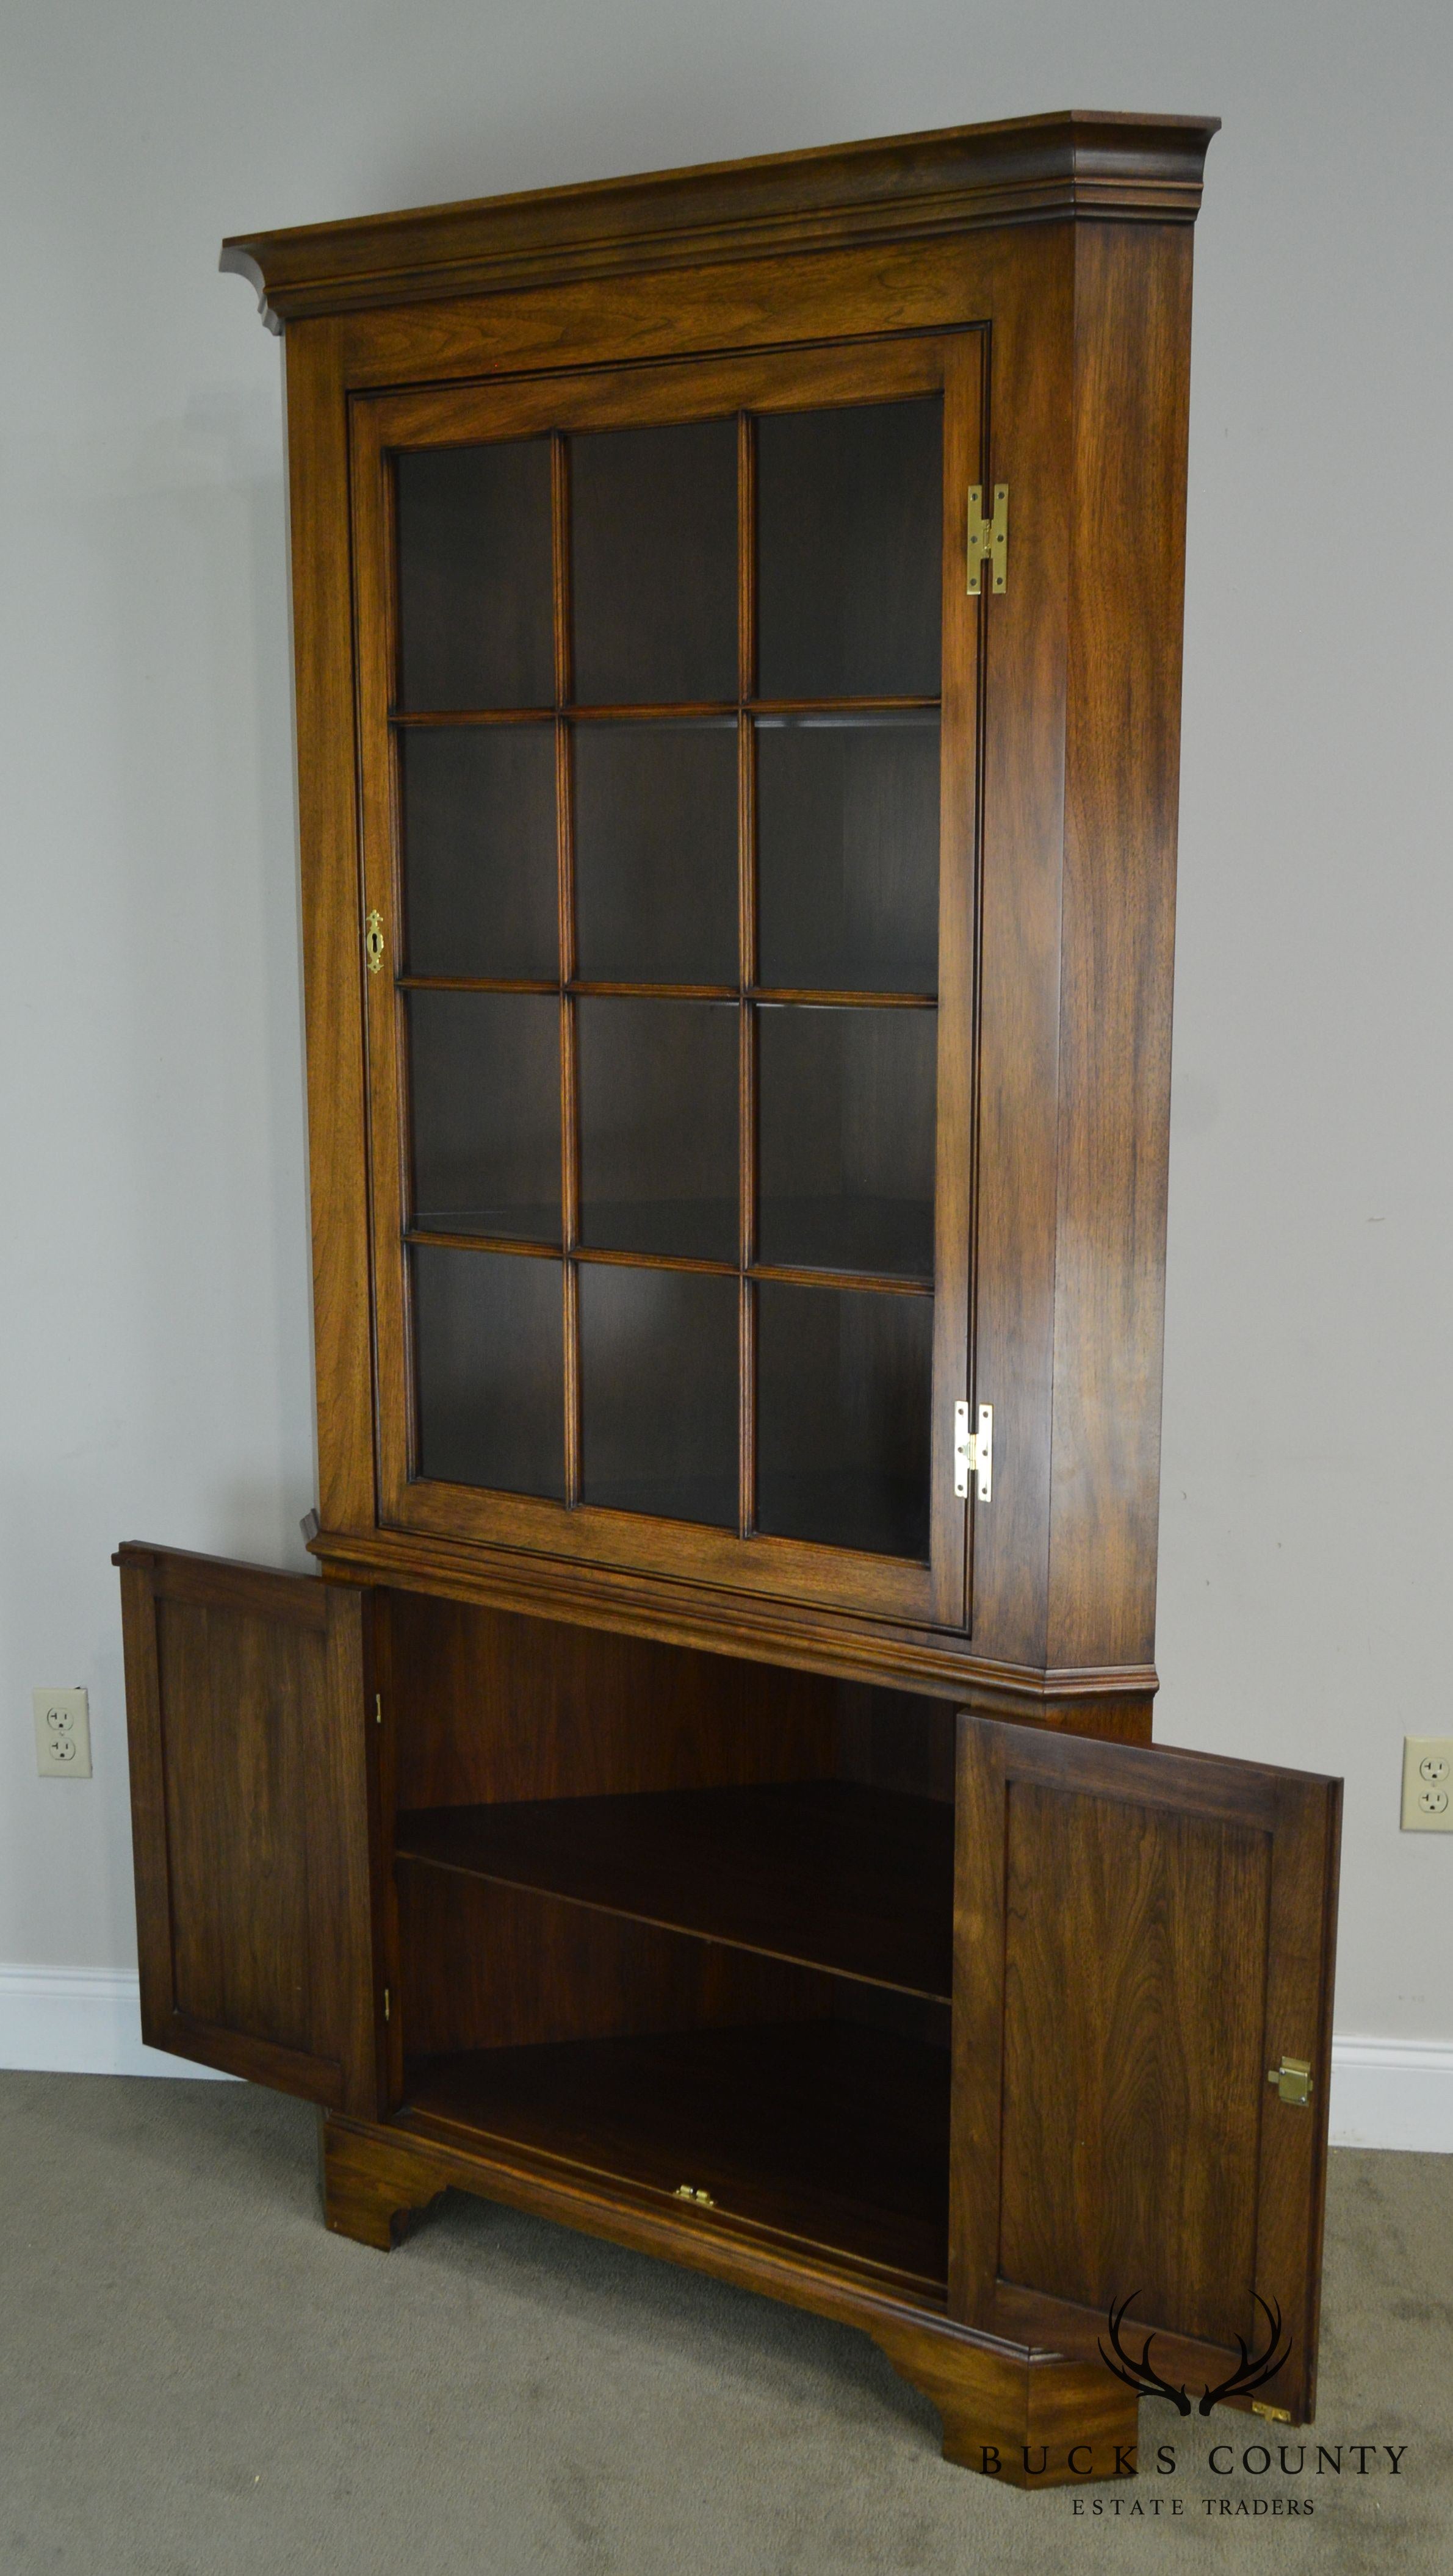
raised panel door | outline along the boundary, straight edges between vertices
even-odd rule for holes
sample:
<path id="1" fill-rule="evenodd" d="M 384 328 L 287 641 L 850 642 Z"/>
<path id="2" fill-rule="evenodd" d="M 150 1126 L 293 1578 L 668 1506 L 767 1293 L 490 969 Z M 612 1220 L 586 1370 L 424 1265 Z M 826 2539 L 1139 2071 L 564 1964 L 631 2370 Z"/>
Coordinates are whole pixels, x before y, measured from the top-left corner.
<path id="1" fill-rule="evenodd" d="M 149 2045 L 364 2116 L 377 2109 L 366 1741 L 367 1597 L 354 1587 L 130 1543 L 120 1550 L 143 2035 Z"/>
<path id="2" fill-rule="evenodd" d="M 951 2309 L 968 2322 L 1084 2356 L 1114 2352 L 1113 2310 L 1125 2348 L 1198 2404 L 1207 2387 L 1306 2422 L 1314 2409 L 1326 2155 L 1341 1782 L 1167 1747 L 1131 1747 L 967 1716 L 960 1718 L 954 1995 L 954 2114 Z M 1310 2071 L 1282 2086 L 1282 2063 Z"/>

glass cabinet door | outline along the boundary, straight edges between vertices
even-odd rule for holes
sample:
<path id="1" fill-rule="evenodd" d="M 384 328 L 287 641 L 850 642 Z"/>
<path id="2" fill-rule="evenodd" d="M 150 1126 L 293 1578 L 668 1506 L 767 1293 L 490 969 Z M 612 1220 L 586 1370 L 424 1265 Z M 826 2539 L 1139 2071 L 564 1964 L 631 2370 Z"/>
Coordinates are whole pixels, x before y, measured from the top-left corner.
<path id="1" fill-rule="evenodd" d="M 979 429 L 978 339 L 953 340 L 563 386 L 533 381 L 360 405 L 357 525 L 366 887 L 385 953 L 369 984 L 381 1481 L 386 1520 L 409 1526 L 963 1624 L 966 1506 L 952 1491 L 951 1409 L 967 1391 L 970 983 L 977 629 L 956 538 Z"/>

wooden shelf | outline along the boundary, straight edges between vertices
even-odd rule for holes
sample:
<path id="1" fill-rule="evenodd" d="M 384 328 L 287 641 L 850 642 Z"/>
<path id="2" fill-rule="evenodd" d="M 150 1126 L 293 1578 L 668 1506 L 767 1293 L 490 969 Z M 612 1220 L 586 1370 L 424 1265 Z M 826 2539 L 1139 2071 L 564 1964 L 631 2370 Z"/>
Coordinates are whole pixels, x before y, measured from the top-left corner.
<path id="1" fill-rule="evenodd" d="M 410 2068 L 401 2118 L 550 2159 L 671 2198 L 672 2207 L 704 2226 L 763 2230 L 942 2293 L 946 2281 L 950 2062 L 947 2052 L 845 2021 L 807 2021 L 472 2052 L 420 2061 Z M 678 2197 L 683 2184 L 711 2194 L 711 2207 Z"/>
<path id="2" fill-rule="evenodd" d="M 400 1814 L 396 1834 L 397 1856 L 551 1894 L 655 1924 L 921 1996 L 947 2000 L 951 1992 L 953 1810 L 945 1803 L 828 1780 L 801 1783 L 440 1808 Z"/>

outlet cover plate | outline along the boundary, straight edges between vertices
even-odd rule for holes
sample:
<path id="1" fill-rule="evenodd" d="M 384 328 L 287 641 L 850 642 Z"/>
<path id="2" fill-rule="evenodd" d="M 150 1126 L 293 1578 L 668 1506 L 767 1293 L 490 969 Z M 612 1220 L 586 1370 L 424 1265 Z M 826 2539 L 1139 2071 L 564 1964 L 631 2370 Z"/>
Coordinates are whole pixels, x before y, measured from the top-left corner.
<path id="1" fill-rule="evenodd" d="M 1453 1738 L 1411 1738 L 1404 1738 L 1404 1752 L 1401 1827 L 1407 1831 L 1453 1832 Z"/>
<path id="2" fill-rule="evenodd" d="M 43 1777 L 91 1778 L 92 1767 L 87 1688 L 83 1687 L 35 1688 L 33 1698 L 38 1774 Z"/>

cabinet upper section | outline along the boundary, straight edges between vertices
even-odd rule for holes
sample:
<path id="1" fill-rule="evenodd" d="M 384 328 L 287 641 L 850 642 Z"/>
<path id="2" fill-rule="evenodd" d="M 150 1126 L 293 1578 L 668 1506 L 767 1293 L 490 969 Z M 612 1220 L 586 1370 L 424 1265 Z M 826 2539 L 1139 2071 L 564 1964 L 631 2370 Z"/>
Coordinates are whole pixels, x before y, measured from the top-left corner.
<path id="1" fill-rule="evenodd" d="M 1067 111 L 1049 114 L 377 216 L 233 237 L 223 244 L 221 267 L 252 279 L 270 327 L 312 316 L 658 269 L 906 239 L 928 240 L 990 225 L 1031 223 L 1066 217 L 1189 224 L 1199 209 L 1205 153 L 1220 119 Z"/>
<path id="2" fill-rule="evenodd" d="M 1041 1708 L 1091 1696 L 1143 1722 L 1153 1643 L 1192 235 L 1211 120 L 1063 115 L 237 240 L 223 252 L 287 326 L 287 391 L 319 1432 L 319 1552 L 334 1571 L 424 1581 L 556 1615 Z M 992 1411 L 993 1489 L 964 1475 L 957 1428 Z"/>

